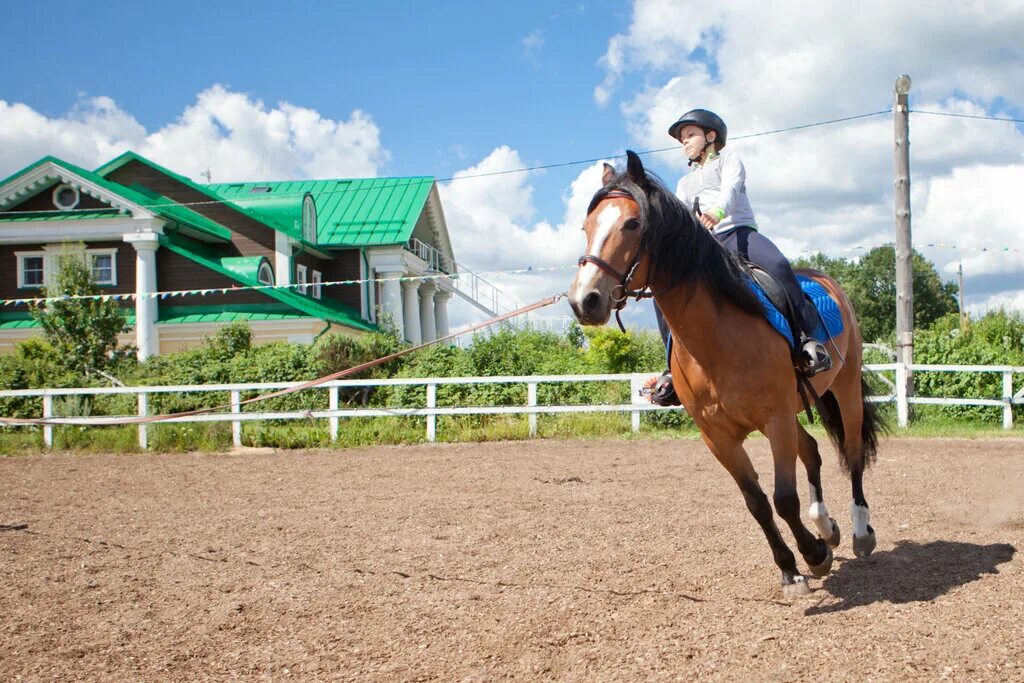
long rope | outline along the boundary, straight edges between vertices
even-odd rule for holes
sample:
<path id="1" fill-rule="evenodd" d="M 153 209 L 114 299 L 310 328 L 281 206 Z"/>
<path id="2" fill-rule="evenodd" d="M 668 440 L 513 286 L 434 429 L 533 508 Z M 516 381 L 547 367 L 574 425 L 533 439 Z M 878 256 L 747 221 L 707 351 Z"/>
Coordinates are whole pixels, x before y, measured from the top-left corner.
<path id="1" fill-rule="evenodd" d="M 447 341 L 454 338 L 554 304 L 566 296 L 564 292 L 520 308 L 437 339 L 414 346 L 295 386 L 274 391 L 235 403 L 229 403 L 213 407 L 162 415 L 131 417 L 113 421 L 75 421 L 74 424 L 87 425 L 120 425 L 143 424 L 199 415 L 259 402 L 301 391 L 372 368 L 425 348 Z M 0 424 L 21 425 L 55 425 L 68 424 L 62 420 L 58 421 L 47 419 L 0 417 Z"/>

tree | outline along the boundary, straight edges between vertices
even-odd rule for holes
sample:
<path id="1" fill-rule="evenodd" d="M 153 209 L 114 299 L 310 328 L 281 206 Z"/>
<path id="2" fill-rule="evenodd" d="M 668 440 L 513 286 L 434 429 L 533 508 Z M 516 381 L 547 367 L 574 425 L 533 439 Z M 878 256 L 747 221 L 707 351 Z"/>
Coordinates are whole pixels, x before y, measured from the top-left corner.
<path id="1" fill-rule="evenodd" d="M 31 315 L 40 325 L 47 341 L 55 351 L 55 362 L 78 375 L 88 375 L 107 366 L 117 349 L 117 335 L 129 329 L 116 301 L 109 299 L 72 297 L 97 295 L 101 293 L 94 282 L 91 270 L 80 252 L 70 250 L 58 256 L 58 268 L 52 283 L 42 288 L 43 298 L 68 297 L 29 306 Z"/>
<path id="2" fill-rule="evenodd" d="M 793 262 L 795 267 L 813 267 L 827 272 L 843 286 L 851 300 L 860 323 L 863 339 L 868 342 L 889 338 L 895 333 L 896 300 L 895 263 L 895 251 L 893 246 L 887 245 L 873 249 L 856 262 L 828 257 L 820 254 Z M 916 329 L 923 329 L 957 308 L 957 287 L 953 282 L 943 283 L 933 264 L 916 251 L 913 255 L 913 285 L 914 325 Z"/>
<path id="3" fill-rule="evenodd" d="M 852 283 L 847 287 L 861 323 L 862 335 L 867 342 L 892 336 L 895 332 L 896 300 L 896 278 L 895 249 L 891 245 L 873 249 L 861 259 L 853 273 Z M 952 283 L 943 283 L 933 264 L 915 251 L 913 255 L 913 300 L 915 329 L 922 329 L 949 313 L 957 310 L 956 285 Z"/>

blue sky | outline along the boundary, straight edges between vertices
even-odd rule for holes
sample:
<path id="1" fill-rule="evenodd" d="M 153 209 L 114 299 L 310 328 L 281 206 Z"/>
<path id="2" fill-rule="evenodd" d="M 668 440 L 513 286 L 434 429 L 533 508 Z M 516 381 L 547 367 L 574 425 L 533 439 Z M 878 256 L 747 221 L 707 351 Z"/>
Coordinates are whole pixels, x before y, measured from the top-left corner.
<path id="1" fill-rule="evenodd" d="M 24 102 L 51 118 L 63 115 L 84 96 L 108 96 L 151 131 L 175 119 L 199 92 L 217 83 L 269 103 L 287 101 L 338 119 L 359 108 L 369 113 L 381 130 L 381 142 L 392 154 L 380 174 L 447 176 L 502 144 L 511 145 L 529 165 L 601 156 L 624 146 L 621 115 L 616 109 L 595 107 L 591 91 L 603 75 L 598 63 L 610 35 L 629 24 L 629 6 L 616 2 L 557 3 L 267 2 L 87 3 L 59 1 L 50 4 L 53 20 L 40 21 L 39 8 L 19 3 L 8 8 L 8 26 L 32 25 L 33 32 L 10 32 L 4 50 L 18 65 L 6 75 L 0 98 Z M 562 188 L 576 175 L 571 171 L 553 172 L 551 192 L 538 191 L 544 210 L 556 210 Z"/>
<path id="2" fill-rule="evenodd" d="M 921 12 L 915 4 L 864 0 L 853 13 L 841 4 L 786 0 L 757 4 L 725 0 L 711 4 L 664 0 L 491 3 L 126 2 L 74 3 L 55 0 L 44 7 L 5 2 L 8 31 L 1 49 L 7 69 L 0 87 L 0 177 L 50 153 L 91 168 L 129 148 L 196 179 L 209 168 L 214 181 L 379 175 L 455 176 L 591 158 L 670 145 L 665 129 L 682 111 L 704 105 L 724 115 L 734 136 L 872 112 L 890 107 L 895 76 L 912 75 L 911 107 L 954 114 L 1024 116 L 1024 6 L 1017 0 L 955 5 L 943 12 Z M 968 306 L 976 311 L 1003 306 L 1024 310 L 1024 228 L 1016 198 L 1024 181 L 1024 134 L 1019 124 L 913 114 L 910 122 L 914 241 L 948 281 L 963 261 Z M 820 250 L 833 256 L 857 257 L 866 248 L 893 240 L 892 118 L 883 116 L 831 126 L 731 142 L 747 166 L 748 191 L 762 229 L 791 257 Z M 477 271 L 572 265 L 583 248 L 578 226 L 601 173 L 598 164 L 443 183 L 441 194 L 457 259 Z M 566 289 L 572 273 L 490 277 L 522 303 Z M 644 158 L 672 186 L 686 170 L 683 157 L 673 152 Z M 634 307 L 625 318 L 633 324 L 650 325 L 649 307 Z M 453 308 L 453 325 L 475 316 Z"/>

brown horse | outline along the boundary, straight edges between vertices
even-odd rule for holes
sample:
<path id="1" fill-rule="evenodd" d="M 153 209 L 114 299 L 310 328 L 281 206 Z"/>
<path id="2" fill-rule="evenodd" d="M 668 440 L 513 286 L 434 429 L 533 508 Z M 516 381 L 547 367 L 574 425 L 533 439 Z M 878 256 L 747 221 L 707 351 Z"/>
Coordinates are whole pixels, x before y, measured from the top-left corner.
<path id="1" fill-rule="evenodd" d="M 629 296 L 651 291 L 671 329 L 673 338 L 670 366 L 677 394 L 699 429 L 709 449 L 738 484 L 750 512 L 763 530 L 782 576 L 783 594 L 791 597 L 811 592 L 774 521 L 772 508 L 742 443 L 750 433 L 758 430 L 769 439 L 774 462 L 774 501 L 776 513 L 790 526 L 800 552 L 814 576 L 825 576 L 832 566 L 832 549 L 840 544 L 840 529 L 824 505 L 820 478 L 821 460 L 816 442 L 796 419 L 801 407 L 790 344 L 765 319 L 762 305 L 749 286 L 749 274 L 737 255 L 725 249 L 657 179 L 646 172 L 638 156 L 629 151 L 626 171 L 618 175 L 608 166 L 604 187 L 594 195 L 583 227 L 588 245 L 569 293 L 570 302 L 581 325 L 604 325 Z M 844 331 L 833 339 L 834 367 L 809 380 L 821 398 L 818 406 L 823 422 L 852 481 L 853 546 L 856 556 L 870 555 L 876 543 L 862 486 L 863 471 L 875 458 L 879 433 L 884 427 L 872 404 L 864 400 L 866 385 L 862 376 L 862 341 L 851 302 L 837 282 L 819 271 L 802 271 L 822 284 L 841 310 Z M 818 538 L 802 523 L 796 484 L 796 460 L 798 456 L 807 470 L 810 502 L 809 515 L 818 531 Z"/>

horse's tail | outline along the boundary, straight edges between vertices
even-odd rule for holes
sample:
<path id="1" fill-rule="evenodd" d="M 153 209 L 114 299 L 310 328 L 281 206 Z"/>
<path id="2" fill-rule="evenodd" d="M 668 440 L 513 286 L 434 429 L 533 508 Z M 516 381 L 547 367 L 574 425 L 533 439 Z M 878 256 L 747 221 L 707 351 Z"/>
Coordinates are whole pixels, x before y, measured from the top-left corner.
<path id="1" fill-rule="evenodd" d="M 858 462 L 861 472 L 876 460 L 879 436 L 890 429 L 874 403 L 866 400 L 869 390 L 866 380 L 861 376 L 862 421 L 860 427 L 860 447 L 853 452 L 846 442 L 844 425 L 838 400 L 830 389 L 821 396 L 821 401 L 825 410 L 819 410 L 824 427 L 840 454 L 840 462 L 848 473 Z"/>

